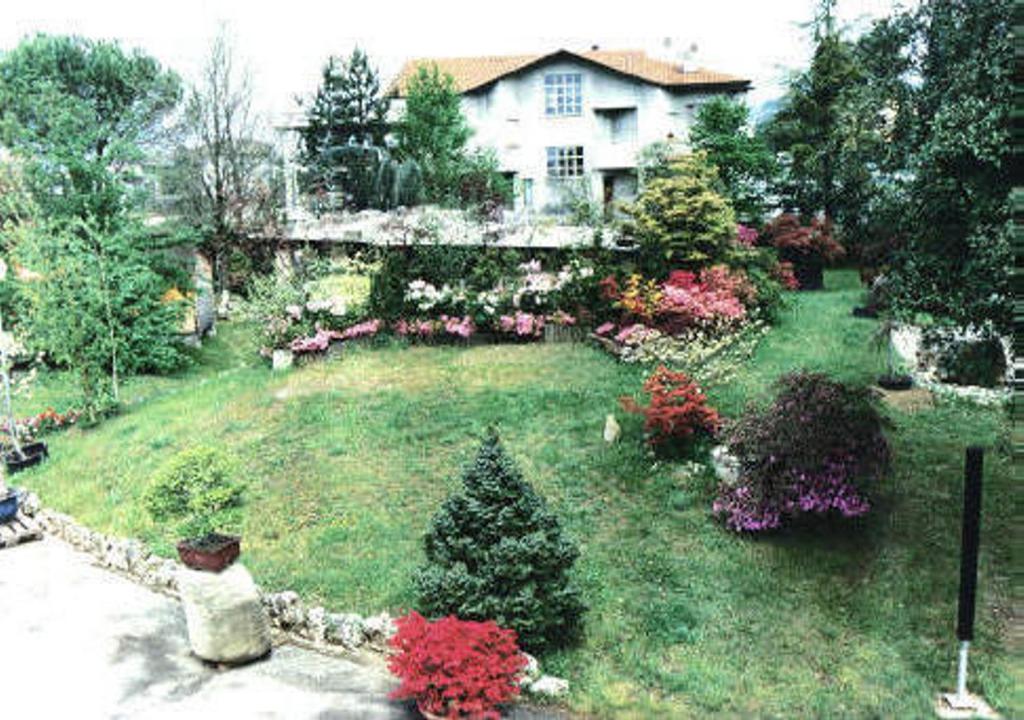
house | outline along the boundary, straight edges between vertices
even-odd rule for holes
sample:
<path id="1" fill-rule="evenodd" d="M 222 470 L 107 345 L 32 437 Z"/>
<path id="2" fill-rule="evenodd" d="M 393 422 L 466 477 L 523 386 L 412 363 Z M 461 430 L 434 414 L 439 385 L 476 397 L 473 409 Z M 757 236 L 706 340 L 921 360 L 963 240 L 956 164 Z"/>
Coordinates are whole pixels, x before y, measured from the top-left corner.
<path id="1" fill-rule="evenodd" d="M 415 59 L 407 62 L 391 85 L 392 110 L 400 116 L 409 83 L 421 67 L 435 66 L 452 77 L 462 97 L 462 109 L 474 133 L 470 145 L 495 149 L 501 170 L 514 181 L 517 210 L 557 213 L 578 198 L 604 203 L 629 199 L 636 193 L 637 152 L 655 141 L 674 139 L 685 143 L 700 104 L 715 95 L 740 96 L 750 88 L 750 80 L 701 68 L 691 70 L 679 64 L 653 58 L 640 51 L 613 51 L 594 48 L 584 52 L 560 51 L 539 55 Z"/>

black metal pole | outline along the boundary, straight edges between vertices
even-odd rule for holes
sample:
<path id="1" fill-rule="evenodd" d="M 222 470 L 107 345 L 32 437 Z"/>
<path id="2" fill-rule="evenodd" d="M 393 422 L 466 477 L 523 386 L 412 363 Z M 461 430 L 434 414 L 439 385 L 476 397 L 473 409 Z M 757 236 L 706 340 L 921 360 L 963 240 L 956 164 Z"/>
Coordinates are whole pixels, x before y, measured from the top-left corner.
<path id="1" fill-rule="evenodd" d="M 983 448 L 975 446 L 966 448 L 962 529 L 960 586 L 958 611 L 957 638 L 962 642 L 973 640 L 973 636 L 977 581 L 983 459 Z"/>

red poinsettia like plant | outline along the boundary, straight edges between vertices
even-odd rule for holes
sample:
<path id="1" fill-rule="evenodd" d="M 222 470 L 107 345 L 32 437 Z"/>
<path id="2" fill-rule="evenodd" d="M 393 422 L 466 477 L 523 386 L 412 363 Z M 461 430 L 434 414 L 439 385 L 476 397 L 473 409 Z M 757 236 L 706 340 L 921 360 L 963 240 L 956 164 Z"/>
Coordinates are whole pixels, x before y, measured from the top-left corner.
<path id="1" fill-rule="evenodd" d="M 519 692 L 518 682 L 527 662 L 525 656 L 519 650 L 515 631 L 501 628 L 493 621 L 479 622 L 463 620 L 450 616 L 431 622 L 415 611 L 396 620 L 397 630 L 388 643 L 395 652 L 389 660 L 389 670 L 401 680 L 401 685 L 390 694 L 393 699 L 414 699 L 422 712 L 451 719 L 498 720 L 497 706 L 515 699 Z"/>
<path id="2" fill-rule="evenodd" d="M 645 382 L 642 389 L 651 396 L 649 405 L 643 407 L 630 397 L 622 397 L 619 401 L 626 411 L 641 414 L 645 417 L 644 428 L 651 445 L 662 445 L 672 441 L 688 441 L 697 433 L 715 434 L 721 422 L 718 412 L 707 404 L 707 399 L 696 384 L 683 372 L 674 372 L 664 366 L 660 366 Z"/>
<path id="3" fill-rule="evenodd" d="M 826 261 L 832 261 L 844 255 L 846 249 L 834 238 L 834 227 L 831 219 L 814 217 L 808 225 L 803 224 L 797 215 L 786 212 L 773 219 L 765 229 L 765 233 L 772 244 L 790 259 L 795 255 L 805 255 L 817 256 Z"/>

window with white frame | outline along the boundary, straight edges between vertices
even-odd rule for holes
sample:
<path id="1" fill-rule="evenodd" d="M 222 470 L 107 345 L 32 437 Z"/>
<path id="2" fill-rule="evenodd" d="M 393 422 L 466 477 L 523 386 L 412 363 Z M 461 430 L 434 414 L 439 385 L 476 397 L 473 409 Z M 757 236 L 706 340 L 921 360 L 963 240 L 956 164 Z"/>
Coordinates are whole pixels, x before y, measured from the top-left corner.
<path id="1" fill-rule="evenodd" d="M 552 117 L 569 116 L 580 116 L 582 111 L 582 77 L 580 73 L 552 73 L 544 76 L 545 94 L 545 114 Z"/>
<path id="2" fill-rule="evenodd" d="M 547 170 L 549 178 L 574 178 L 584 176 L 584 150 L 582 146 L 566 146 L 562 147 L 547 147 Z"/>

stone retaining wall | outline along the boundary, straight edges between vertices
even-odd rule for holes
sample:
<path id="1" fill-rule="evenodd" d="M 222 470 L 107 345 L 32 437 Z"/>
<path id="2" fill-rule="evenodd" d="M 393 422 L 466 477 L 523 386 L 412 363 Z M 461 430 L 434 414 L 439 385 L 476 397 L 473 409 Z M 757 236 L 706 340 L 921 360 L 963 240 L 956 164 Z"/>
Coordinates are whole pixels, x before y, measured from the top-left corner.
<path id="1" fill-rule="evenodd" d="M 394 619 L 386 612 L 371 616 L 331 612 L 321 606 L 307 606 L 295 591 L 269 593 L 260 588 L 260 596 L 272 628 L 301 644 L 325 650 L 387 652 L 387 641 L 396 630 Z M 37 521 L 43 531 L 92 556 L 100 566 L 119 572 L 156 591 L 179 598 L 178 576 L 184 566 L 177 561 L 155 555 L 141 541 L 108 536 L 81 525 L 69 515 L 42 508 L 38 497 L 33 493 L 24 493 L 20 499 L 22 512 Z M 528 670 L 521 684 L 526 691 L 536 695 L 557 697 L 568 693 L 568 684 L 565 680 L 542 674 L 535 658 L 528 655 Z"/>

